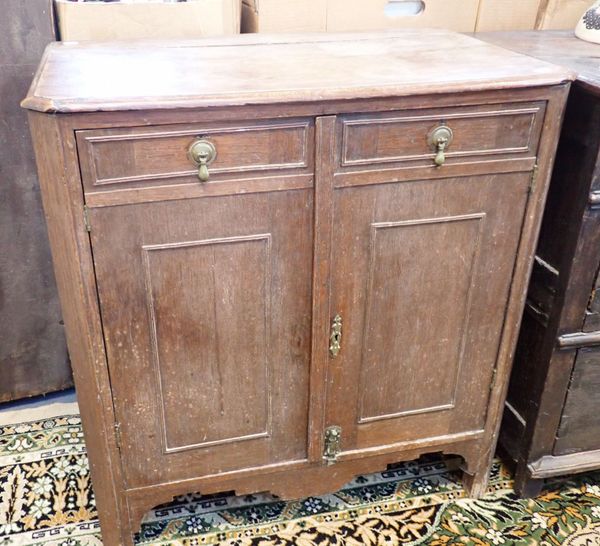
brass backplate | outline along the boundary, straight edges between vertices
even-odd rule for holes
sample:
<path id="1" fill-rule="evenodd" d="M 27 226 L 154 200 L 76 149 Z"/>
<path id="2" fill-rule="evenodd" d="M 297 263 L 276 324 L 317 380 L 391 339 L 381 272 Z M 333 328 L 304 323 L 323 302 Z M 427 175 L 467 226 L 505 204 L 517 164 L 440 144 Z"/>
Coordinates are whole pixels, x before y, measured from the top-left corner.
<path id="1" fill-rule="evenodd" d="M 330 353 L 333 358 L 337 357 L 341 349 L 342 325 L 342 318 L 338 313 L 334 318 L 331 326 L 330 343 L 329 349 Z"/>
<path id="2" fill-rule="evenodd" d="M 438 126 L 431 130 L 428 136 L 428 143 L 430 147 L 436 150 L 441 142 L 445 143 L 446 148 L 450 145 L 453 139 L 453 131 L 448 125 L 443 124 Z"/>
<path id="3" fill-rule="evenodd" d="M 325 430 L 324 445 L 324 450 L 323 457 L 327 464 L 334 464 L 341 449 L 341 439 L 342 429 L 338 426 L 330 426 Z"/>

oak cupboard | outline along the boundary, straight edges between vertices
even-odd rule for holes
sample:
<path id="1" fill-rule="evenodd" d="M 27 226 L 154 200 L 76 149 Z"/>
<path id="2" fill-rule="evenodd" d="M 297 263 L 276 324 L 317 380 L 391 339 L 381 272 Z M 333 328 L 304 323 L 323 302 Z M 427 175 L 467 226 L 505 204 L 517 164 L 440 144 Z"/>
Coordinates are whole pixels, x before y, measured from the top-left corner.
<path id="1" fill-rule="evenodd" d="M 378 34 L 240 37 L 236 40 L 110 44 L 55 44 L 47 51 L 24 106 L 29 109 L 47 216 L 105 545 L 129 544 L 146 510 L 188 491 L 234 490 L 238 493 L 266 490 L 288 498 L 334 491 L 354 476 L 432 451 L 463 456 L 466 488 L 474 497 L 484 493 L 559 127 L 571 73 L 446 31 L 408 31 Z"/>
<path id="2" fill-rule="evenodd" d="M 598 71 L 598 45 L 578 40 L 571 31 L 490 32 L 482 35 L 484 39 L 539 58 L 550 59 L 578 72 L 568 100 L 538 246 L 506 404 L 500 440 L 505 450 L 516 463 L 516 488 L 522 495 L 533 496 L 540 492 L 546 478 L 600 468 L 600 225 L 600 79 Z"/>

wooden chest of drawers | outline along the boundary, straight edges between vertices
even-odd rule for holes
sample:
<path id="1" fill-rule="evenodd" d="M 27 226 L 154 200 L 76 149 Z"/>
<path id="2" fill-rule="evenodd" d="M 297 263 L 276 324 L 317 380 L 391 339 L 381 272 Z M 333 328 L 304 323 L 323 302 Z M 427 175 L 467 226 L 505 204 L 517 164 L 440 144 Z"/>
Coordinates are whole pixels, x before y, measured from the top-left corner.
<path id="1" fill-rule="evenodd" d="M 239 493 L 266 490 L 285 497 L 320 494 L 340 487 L 354 476 L 432 451 L 462 455 L 468 490 L 476 497 L 484 492 L 566 93 L 570 75 L 565 71 L 453 33 L 408 31 L 391 34 L 288 37 L 243 37 L 234 42 L 57 45 L 49 49 L 24 106 L 29 109 L 47 216 L 105 545 L 128 544 L 145 511 L 179 493 L 233 490 Z"/>
<path id="2" fill-rule="evenodd" d="M 568 31 L 539 31 L 532 32 L 484 33 L 483 39 L 562 64 L 579 72 L 568 101 L 538 247 L 506 406 L 501 438 L 504 448 L 517 464 L 516 487 L 523 495 L 530 496 L 539 493 L 545 478 L 600 468 L 600 241 L 600 76 L 598 70 L 598 45 L 579 40 Z"/>

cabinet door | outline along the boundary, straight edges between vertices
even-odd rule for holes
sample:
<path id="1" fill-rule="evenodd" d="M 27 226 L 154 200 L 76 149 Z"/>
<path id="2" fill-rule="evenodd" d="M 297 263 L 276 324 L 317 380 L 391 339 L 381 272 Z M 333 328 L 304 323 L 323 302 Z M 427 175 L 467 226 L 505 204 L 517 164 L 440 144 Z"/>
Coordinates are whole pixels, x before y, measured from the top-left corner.
<path id="1" fill-rule="evenodd" d="M 493 371 L 497 356 L 531 178 L 531 173 L 524 172 L 340 187 L 334 189 L 331 316 L 338 314 L 342 317 L 341 352 L 330 360 L 327 425 L 342 426 L 341 458 L 359 456 L 363 449 L 375 454 L 380 447 L 422 440 L 432 445 L 477 434 L 483 430 Z"/>
<path id="2" fill-rule="evenodd" d="M 128 486 L 133 487 L 302 460 L 307 458 L 308 381 L 311 319 L 312 223 L 312 188 L 102 207 L 90 209 L 91 233 L 103 325 L 117 419 L 120 425 L 122 462 Z"/>

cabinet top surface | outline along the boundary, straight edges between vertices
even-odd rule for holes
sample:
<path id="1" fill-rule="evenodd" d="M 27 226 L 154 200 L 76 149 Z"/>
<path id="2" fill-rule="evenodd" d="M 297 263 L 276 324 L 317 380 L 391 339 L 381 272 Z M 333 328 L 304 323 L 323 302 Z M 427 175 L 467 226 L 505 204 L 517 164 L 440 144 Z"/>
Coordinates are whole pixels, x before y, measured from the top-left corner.
<path id="1" fill-rule="evenodd" d="M 390 32 L 347 34 L 263 35 L 243 35 L 231 38 L 184 41 L 143 41 L 92 43 L 63 42 L 51 44 L 46 51 L 30 90 L 22 104 L 25 108 L 45 112 L 76 112 L 205 107 L 372 98 L 552 85 L 573 78 L 568 70 L 506 50 L 461 34 L 439 30 L 405 30 Z"/>
<path id="2" fill-rule="evenodd" d="M 577 73 L 577 79 L 591 88 L 595 88 L 596 93 L 600 93 L 600 44 L 595 44 L 578 39 L 571 30 L 542 30 L 538 31 L 516 31 L 488 32 L 475 34 L 476 37 L 499 46 L 543 60 L 559 64 Z"/>

